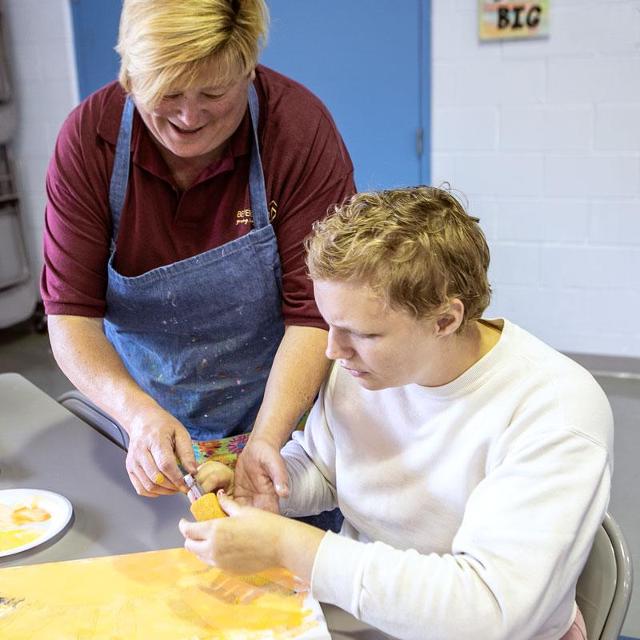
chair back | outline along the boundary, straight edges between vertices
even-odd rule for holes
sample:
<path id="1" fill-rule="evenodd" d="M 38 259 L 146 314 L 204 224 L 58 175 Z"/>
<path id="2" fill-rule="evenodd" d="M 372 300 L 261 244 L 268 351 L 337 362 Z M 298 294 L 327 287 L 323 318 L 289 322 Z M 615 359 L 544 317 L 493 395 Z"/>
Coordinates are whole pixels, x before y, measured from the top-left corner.
<path id="1" fill-rule="evenodd" d="M 596 535 L 592 549 L 577 584 L 576 600 L 585 620 L 588 640 L 618 640 L 630 602 L 633 580 L 632 563 L 628 547 L 620 528 L 611 515 L 607 513 Z"/>
<path id="2" fill-rule="evenodd" d="M 76 390 L 72 390 L 61 395 L 56 400 L 72 413 L 81 419 L 124 450 L 128 449 L 129 440 L 128 433 L 112 418 L 94 404 L 83 394 Z"/>

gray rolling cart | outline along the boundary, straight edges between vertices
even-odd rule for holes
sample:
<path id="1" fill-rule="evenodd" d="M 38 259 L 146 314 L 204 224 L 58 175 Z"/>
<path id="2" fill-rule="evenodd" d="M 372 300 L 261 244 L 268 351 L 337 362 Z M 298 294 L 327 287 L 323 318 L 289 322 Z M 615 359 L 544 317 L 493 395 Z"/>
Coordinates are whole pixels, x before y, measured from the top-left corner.
<path id="1" fill-rule="evenodd" d="M 9 80 L 2 14 L 0 13 L 0 242 L 0 329 L 28 319 L 33 315 L 36 305 L 36 290 L 30 273 L 20 217 L 19 201 L 11 155 L 10 143 L 16 127 L 16 111 Z"/>

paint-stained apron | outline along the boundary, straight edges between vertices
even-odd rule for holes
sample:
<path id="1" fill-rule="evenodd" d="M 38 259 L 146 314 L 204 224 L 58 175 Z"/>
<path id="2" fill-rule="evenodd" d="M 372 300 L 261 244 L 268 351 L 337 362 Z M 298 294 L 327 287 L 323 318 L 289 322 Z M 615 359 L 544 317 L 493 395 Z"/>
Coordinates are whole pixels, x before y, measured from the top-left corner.
<path id="1" fill-rule="evenodd" d="M 134 104 L 130 97 L 126 99 L 117 144 L 109 195 L 112 218 L 112 250 L 108 266 L 107 304 L 104 322 L 105 332 L 137 384 L 187 428 L 194 440 L 208 440 L 250 431 L 256 417 L 274 356 L 284 333 L 281 305 L 281 267 L 274 230 L 269 222 L 264 179 L 258 145 L 258 97 L 252 84 L 249 90 L 249 105 L 253 130 L 249 186 L 250 204 L 253 216 L 253 229 L 244 236 L 193 257 L 160 267 L 134 277 L 123 277 L 114 267 L 115 245 L 128 182 Z M 212 204 L 210 215 L 217 215 Z"/>

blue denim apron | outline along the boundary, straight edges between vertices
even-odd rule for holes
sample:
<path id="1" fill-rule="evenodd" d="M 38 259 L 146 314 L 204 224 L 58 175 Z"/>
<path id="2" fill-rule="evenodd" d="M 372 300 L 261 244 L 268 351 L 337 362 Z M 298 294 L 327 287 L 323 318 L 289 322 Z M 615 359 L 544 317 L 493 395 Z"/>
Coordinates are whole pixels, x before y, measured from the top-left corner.
<path id="1" fill-rule="evenodd" d="M 160 267 L 134 277 L 124 277 L 114 268 L 115 242 L 127 188 L 134 104 L 129 96 L 126 100 L 117 143 L 109 197 L 112 216 L 112 248 L 108 268 L 107 303 L 104 323 L 105 333 L 138 385 L 187 428 L 193 440 L 208 440 L 250 431 L 255 420 L 274 356 L 284 333 L 281 305 L 281 267 L 275 234 L 268 217 L 266 194 L 257 134 L 259 108 L 255 88 L 250 84 L 249 106 L 253 130 L 249 185 L 250 204 L 253 216 L 253 229 L 246 235 L 193 257 Z M 212 203 L 210 215 L 224 215 L 216 212 Z"/>

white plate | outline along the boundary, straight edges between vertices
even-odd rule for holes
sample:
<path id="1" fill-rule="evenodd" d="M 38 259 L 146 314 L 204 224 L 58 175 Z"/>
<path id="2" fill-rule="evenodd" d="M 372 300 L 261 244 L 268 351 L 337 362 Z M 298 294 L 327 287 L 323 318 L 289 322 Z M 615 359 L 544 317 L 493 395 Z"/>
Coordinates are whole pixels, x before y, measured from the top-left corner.
<path id="1" fill-rule="evenodd" d="M 20 525 L 16 525 L 14 529 L 25 529 L 38 531 L 38 537 L 25 544 L 5 550 L 0 550 L 0 557 L 13 555 L 40 545 L 46 542 L 63 530 L 71 519 L 73 512 L 72 505 L 66 497 L 50 491 L 34 489 L 9 489 L 0 491 L 0 508 L 3 506 L 14 509 L 20 506 L 29 506 L 33 504 L 47 511 L 52 516 L 44 521 Z M 7 528 L 0 525 L 0 532 Z"/>

